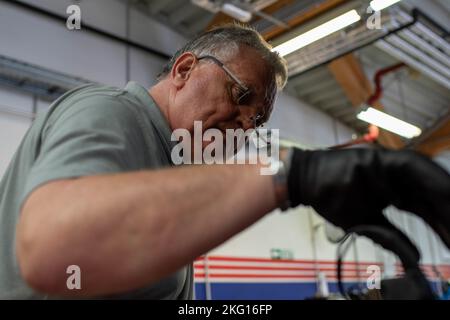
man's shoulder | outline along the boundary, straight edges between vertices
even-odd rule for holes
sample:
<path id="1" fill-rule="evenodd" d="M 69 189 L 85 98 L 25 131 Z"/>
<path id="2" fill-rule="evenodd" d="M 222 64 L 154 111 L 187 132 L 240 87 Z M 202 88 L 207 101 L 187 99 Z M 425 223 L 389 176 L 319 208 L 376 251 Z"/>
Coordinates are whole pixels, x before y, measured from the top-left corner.
<path id="1" fill-rule="evenodd" d="M 95 84 L 90 84 L 75 89 L 67 93 L 51 105 L 48 111 L 48 124 L 53 125 L 58 122 L 75 121 L 86 121 L 93 120 L 97 118 L 101 118 L 105 120 L 117 118 L 122 122 L 136 122 L 136 113 L 135 109 L 139 102 L 130 95 L 124 89 L 108 86 L 103 86 Z"/>
<path id="2" fill-rule="evenodd" d="M 56 101 L 55 101 L 54 105 L 62 105 L 69 106 L 76 105 L 82 107 L 84 106 L 99 107 L 106 105 L 113 105 L 135 103 L 132 96 L 124 89 L 110 86 L 106 86 L 95 84 L 89 84 L 72 90 Z"/>

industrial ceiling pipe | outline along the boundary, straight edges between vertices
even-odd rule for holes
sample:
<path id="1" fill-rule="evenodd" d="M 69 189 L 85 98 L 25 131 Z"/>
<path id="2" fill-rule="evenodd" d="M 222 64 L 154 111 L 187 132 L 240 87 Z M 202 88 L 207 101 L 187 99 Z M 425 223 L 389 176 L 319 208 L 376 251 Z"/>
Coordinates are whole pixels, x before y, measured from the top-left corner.
<path id="1" fill-rule="evenodd" d="M 402 50 L 398 48 L 384 40 L 382 40 L 375 43 L 376 47 L 394 57 L 400 60 L 404 61 L 409 65 L 418 71 L 427 76 L 431 79 L 442 85 L 444 87 L 450 89 L 450 81 L 445 77 L 439 73 L 433 70 L 428 66 L 417 60 Z"/>

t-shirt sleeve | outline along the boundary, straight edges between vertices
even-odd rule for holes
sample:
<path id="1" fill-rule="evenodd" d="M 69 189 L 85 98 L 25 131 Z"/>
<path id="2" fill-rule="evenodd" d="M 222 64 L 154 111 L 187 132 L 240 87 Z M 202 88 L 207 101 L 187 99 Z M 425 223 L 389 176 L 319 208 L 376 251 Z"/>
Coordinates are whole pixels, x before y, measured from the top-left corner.
<path id="1" fill-rule="evenodd" d="M 28 175 L 23 196 L 23 200 L 37 187 L 47 182 L 54 180 L 102 174 L 115 173 L 143 169 L 144 165 L 143 157 L 145 144 L 137 116 L 132 108 L 110 97 L 91 97 L 73 104 L 58 115 L 56 119 L 49 122 L 42 137 L 38 155 Z"/>

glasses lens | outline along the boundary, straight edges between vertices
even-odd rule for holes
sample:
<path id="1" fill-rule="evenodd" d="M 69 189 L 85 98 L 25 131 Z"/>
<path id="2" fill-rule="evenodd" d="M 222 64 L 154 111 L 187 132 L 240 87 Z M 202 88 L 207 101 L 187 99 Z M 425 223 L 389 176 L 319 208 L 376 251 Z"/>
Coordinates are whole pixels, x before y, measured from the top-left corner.
<path id="1" fill-rule="evenodd" d="M 241 88 L 236 86 L 237 88 L 237 97 L 236 101 L 238 105 L 248 105 L 250 101 L 251 96 L 251 92 L 249 89 Z"/>

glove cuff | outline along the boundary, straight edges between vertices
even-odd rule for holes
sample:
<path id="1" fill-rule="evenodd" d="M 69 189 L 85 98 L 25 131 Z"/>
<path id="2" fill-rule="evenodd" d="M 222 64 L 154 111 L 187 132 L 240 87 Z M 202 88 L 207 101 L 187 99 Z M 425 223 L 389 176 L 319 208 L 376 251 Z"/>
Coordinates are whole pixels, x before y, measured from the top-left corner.
<path id="1" fill-rule="evenodd" d="M 305 197 L 305 192 L 304 187 L 306 184 L 306 177 L 308 165 L 307 166 L 312 151 L 306 151 L 296 148 L 294 148 L 292 152 L 291 164 L 290 169 L 288 173 L 288 194 L 289 200 L 291 207 L 295 207 L 301 204 L 308 205 L 307 200 Z"/>

